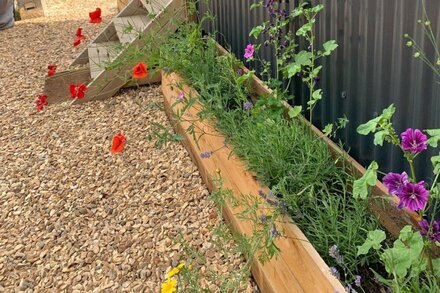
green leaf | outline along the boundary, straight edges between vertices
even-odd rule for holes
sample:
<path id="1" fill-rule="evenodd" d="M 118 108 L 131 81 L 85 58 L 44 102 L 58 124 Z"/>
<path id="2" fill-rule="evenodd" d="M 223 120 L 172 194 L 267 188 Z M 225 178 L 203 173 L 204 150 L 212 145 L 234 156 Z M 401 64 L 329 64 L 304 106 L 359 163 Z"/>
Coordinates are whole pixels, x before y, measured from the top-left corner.
<path id="1" fill-rule="evenodd" d="M 319 89 L 315 91 L 314 91 L 312 95 L 312 99 L 317 101 L 322 99 L 322 91 L 323 90 Z"/>
<path id="2" fill-rule="evenodd" d="M 363 245 L 357 247 L 358 249 L 357 255 L 363 255 L 367 254 L 370 250 L 372 248 L 376 250 L 380 249 L 382 247 L 381 242 L 382 242 L 386 239 L 386 235 L 384 231 L 380 230 L 376 229 L 378 230 L 370 231 L 368 233 L 367 238 L 364 243 Z"/>
<path id="3" fill-rule="evenodd" d="M 384 139 L 387 134 L 387 132 L 383 130 L 381 131 L 379 131 L 375 133 L 374 138 L 374 145 L 378 145 L 383 146 Z"/>
<path id="4" fill-rule="evenodd" d="M 311 64 L 311 59 L 313 56 L 314 55 L 310 52 L 303 50 L 301 51 L 295 55 L 295 61 L 296 65 L 301 66 L 307 66 Z"/>
<path id="5" fill-rule="evenodd" d="M 365 123 L 358 126 L 357 129 L 356 129 L 359 134 L 363 135 L 367 135 L 376 131 L 376 129 L 381 117 L 380 116 L 373 119 L 372 119 Z"/>
<path id="6" fill-rule="evenodd" d="M 354 198 L 360 198 L 364 199 L 368 197 L 369 191 L 369 187 L 375 185 L 377 180 L 377 174 L 378 166 L 377 162 L 373 161 L 369 166 L 366 171 L 364 175 L 360 178 L 354 181 L 353 188 L 353 194 Z"/>
<path id="7" fill-rule="evenodd" d="M 251 79 L 254 73 L 253 71 L 250 71 L 246 73 L 237 78 L 237 84 L 241 86 L 245 82 L 250 79 Z"/>
<path id="8" fill-rule="evenodd" d="M 435 258 L 437 259 L 433 259 L 432 261 L 434 273 L 436 277 L 440 277 L 440 258 Z"/>
<path id="9" fill-rule="evenodd" d="M 430 136 L 430 137 L 427 142 L 429 146 L 436 148 L 438 145 L 439 140 L 440 142 L 440 129 L 427 129 L 429 130 L 425 130 Z"/>
<path id="10" fill-rule="evenodd" d="M 392 118 L 394 114 L 396 109 L 394 105 L 395 104 L 391 104 L 390 106 L 383 110 L 382 114 L 379 116 L 381 117 L 388 120 L 392 120 L 390 119 Z"/>
<path id="11" fill-rule="evenodd" d="M 308 32 L 309 32 L 313 29 L 312 28 L 313 23 L 311 22 L 305 24 L 296 31 L 296 35 L 299 36 L 306 36 Z"/>
<path id="12" fill-rule="evenodd" d="M 320 4 L 317 5 L 311 8 L 311 10 L 313 13 L 317 13 L 321 11 L 324 7 L 324 5 Z"/>
<path id="13" fill-rule="evenodd" d="M 336 44 L 335 40 L 330 40 L 323 44 L 324 50 L 323 55 L 328 56 L 332 53 L 331 52 L 335 50 L 338 46 L 338 44 Z"/>
<path id="14" fill-rule="evenodd" d="M 301 66 L 298 65 L 294 63 L 291 63 L 286 66 L 287 73 L 287 77 L 290 78 L 296 74 L 301 71 Z"/>
<path id="15" fill-rule="evenodd" d="M 289 110 L 288 114 L 290 118 L 294 118 L 298 116 L 300 114 L 302 110 L 302 106 L 295 106 Z"/>
<path id="16" fill-rule="evenodd" d="M 426 269 L 426 260 L 421 260 L 421 256 L 424 246 L 423 238 L 418 231 L 414 232 L 411 225 L 406 225 L 401 231 L 398 239 L 394 243 L 392 248 L 385 249 L 381 257 L 384 262 L 386 271 L 391 274 L 395 274 L 402 279 L 406 277 L 409 271 L 411 277 L 418 277 L 420 273 Z"/>
<path id="17" fill-rule="evenodd" d="M 262 4 L 261 2 L 256 2 L 258 3 L 254 3 L 250 6 L 250 10 L 257 8 L 263 5 Z"/>
<path id="18" fill-rule="evenodd" d="M 255 27 L 254 27 L 249 34 L 249 36 L 254 36 L 252 37 L 258 38 L 261 33 L 264 29 L 265 28 L 264 25 L 260 25 Z"/>
<path id="19" fill-rule="evenodd" d="M 440 173 L 440 152 L 439 155 L 431 157 L 431 161 L 433 165 L 434 168 L 433 173 L 436 175 Z"/>
<path id="20" fill-rule="evenodd" d="M 327 124 L 323 130 L 323 132 L 326 136 L 330 136 L 333 131 L 333 125 L 334 124 L 330 123 L 328 124 Z"/>

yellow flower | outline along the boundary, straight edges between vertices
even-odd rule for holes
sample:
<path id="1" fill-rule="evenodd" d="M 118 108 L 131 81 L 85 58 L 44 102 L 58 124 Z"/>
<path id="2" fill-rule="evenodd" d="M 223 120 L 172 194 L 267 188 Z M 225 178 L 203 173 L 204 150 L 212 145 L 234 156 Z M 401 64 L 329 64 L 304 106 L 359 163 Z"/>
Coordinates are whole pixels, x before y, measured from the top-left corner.
<path id="1" fill-rule="evenodd" d="M 183 267 L 185 266 L 185 262 L 180 263 L 177 267 L 176 267 L 171 270 L 167 273 L 167 278 L 170 278 L 178 274 Z"/>
<path id="2" fill-rule="evenodd" d="M 176 287 L 177 285 L 177 281 L 174 279 L 168 278 L 166 282 L 162 283 L 161 288 L 161 293 L 173 293 L 177 291 Z"/>

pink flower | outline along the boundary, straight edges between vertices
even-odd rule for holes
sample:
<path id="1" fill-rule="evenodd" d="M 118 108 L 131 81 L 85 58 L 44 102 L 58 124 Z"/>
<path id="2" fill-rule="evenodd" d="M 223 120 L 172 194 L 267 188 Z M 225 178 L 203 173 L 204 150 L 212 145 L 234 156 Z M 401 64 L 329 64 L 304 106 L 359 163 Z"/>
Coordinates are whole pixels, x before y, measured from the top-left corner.
<path id="1" fill-rule="evenodd" d="M 252 58 L 255 50 L 254 45 L 250 44 L 249 43 L 245 49 L 245 53 L 244 56 L 247 60 L 248 59 Z"/>
<path id="2" fill-rule="evenodd" d="M 180 92 L 177 98 L 180 102 L 181 101 L 184 100 L 185 96 L 184 92 Z"/>

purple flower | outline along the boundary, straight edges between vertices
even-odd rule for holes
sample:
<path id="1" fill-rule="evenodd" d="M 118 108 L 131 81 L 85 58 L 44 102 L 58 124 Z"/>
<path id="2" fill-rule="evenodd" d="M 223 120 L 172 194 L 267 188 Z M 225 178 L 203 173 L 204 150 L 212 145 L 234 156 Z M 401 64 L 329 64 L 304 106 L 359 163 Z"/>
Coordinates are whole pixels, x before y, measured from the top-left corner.
<path id="1" fill-rule="evenodd" d="M 409 128 L 399 136 L 401 136 L 401 142 L 403 150 L 410 151 L 410 152 L 415 154 L 427 149 L 427 136 L 424 134 L 418 129 L 413 129 Z"/>
<path id="2" fill-rule="evenodd" d="M 266 223 L 267 221 L 267 216 L 266 215 L 263 215 L 259 216 L 259 218 L 262 223 Z"/>
<path id="3" fill-rule="evenodd" d="M 259 189 L 261 190 L 258 190 L 258 194 L 262 197 L 265 198 L 266 195 L 263 190 Z"/>
<path id="4" fill-rule="evenodd" d="M 430 226 L 429 222 L 425 219 L 418 223 L 421 228 L 421 232 L 420 230 L 421 235 L 426 237 L 434 241 L 440 242 L 440 220 L 434 220 L 431 227 Z"/>
<path id="5" fill-rule="evenodd" d="M 417 183 L 408 183 L 404 185 L 399 194 L 397 194 L 400 199 L 399 208 L 406 208 L 412 211 L 416 211 L 424 209 L 428 200 L 429 196 L 429 192 L 425 189 L 424 185 L 424 181 Z"/>
<path id="6" fill-rule="evenodd" d="M 340 253 L 338 248 L 337 245 L 334 245 L 329 248 L 329 256 L 330 256 L 335 259 L 338 264 L 339 264 L 343 263 L 344 259 L 344 258 Z"/>
<path id="7" fill-rule="evenodd" d="M 245 49 L 245 52 L 244 57 L 247 59 L 251 58 L 251 56 L 252 58 L 255 50 L 254 45 L 250 44 L 249 43 Z"/>
<path id="8" fill-rule="evenodd" d="M 355 284 L 357 287 L 361 287 L 361 281 L 362 277 L 360 275 L 356 275 L 355 278 Z"/>
<path id="9" fill-rule="evenodd" d="M 338 279 L 340 279 L 340 275 L 337 269 L 335 268 L 337 267 L 331 267 L 330 269 L 330 273 L 335 277 Z"/>
<path id="10" fill-rule="evenodd" d="M 401 191 L 403 187 L 404 186 L 410 182 L 408 178 L 408 176 L 406 172 L 401 173 L 401 174 L 389 172 L 383 179 L 383 183 L 387 188 L 390 194 L 398 195 Z"/>
<path id="11" fill-rule="evenodd" d="M 268 7 L 273 5 L 274 4 L 274 0 L 266 0 L 264 4 L 263 3 L 263 7 L 267 8 Z"/>
<path id="12" fill-rule="evenodd" d="M 246 110 L 251 110 L 253 107 L 253 103 L 248 101 L 246 102 L 244 102 L 243 105 L 243 109 Z"/>
<path id="13" fill-rule="evenodd" d="M 185 96 L 184 92 L 180 92 L 177 98 L 180 102 L 181 101 L 184 100 Z"/>
<path id="14" fill-rule="evenodd" d="M 200 155 L 202 159 L 209 158 L 211 157 L 212 153 L 212 151 L 205 151 L 207 152 L 202 152 Z"/>
<path id="15" fill-rule="evenodd" d="M 276 228 L 275 225 L 273 225 L 271 230 L 271 234 L 273 238 L 276 238 L 280 236 L 281 235 Z"/>
<path id="16" fill-rule="evenodd" d="M 238 68 L 240 69 L 237 69 L 237 75 L 241 75 L 240 76 L 244 74 L 242 73 L 244 73 L 242 68 Z"/>

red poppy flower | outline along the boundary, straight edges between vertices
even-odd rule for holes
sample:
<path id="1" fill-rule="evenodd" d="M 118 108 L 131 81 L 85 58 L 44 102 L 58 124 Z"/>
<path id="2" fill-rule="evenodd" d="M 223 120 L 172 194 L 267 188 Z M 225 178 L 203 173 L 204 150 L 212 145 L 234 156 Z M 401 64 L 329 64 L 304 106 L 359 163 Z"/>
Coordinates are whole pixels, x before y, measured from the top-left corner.
<path id="1" fill-rule="evenodd" d="M 119 133 L 113 137 L 112 144 L 111 149 L 110 147 L 110 152 L 113 154 L 119 153 L 123 151 L 125 142 L 126 142 L 126 138 L 121 132 Z"/>
<path id="2" fill-rule="evenodd" d="M 84 98 L 85 94 L 86 89 L 87 91 L 87 87 L 85 83 L 77 85 L 71 84 L 70 87 L 71 98 L 76 99 L 80 99 Z"/>
<path id="3" fill-rule="evenodd" d="M 49 77 L 54 75 L 56 73 L 57 65 L 48 65 L 48 75 Z"/>
<path id="4" fill-rule="evenodd" d="M 96 8 L 96 10 L 88 13 L 90 18 L 89 22 L 92 23 L 101 23 L 102 21 L 101 14 L 101 10 L 100 8 Z"/>
<path id="5" fill-rule="evenodd" d="M 78 27 L 75 33 L 76 36 L 81 39 L 85 39 L 85 37 L 82 33 L 82 28 L 80 27 Z"/>
<path id="6" fill-rule="evenodd" d="M 73 44 L 75 47 L 79 45 L 81 42 L 81 40 L 86 38 L 82 33 L 82 28 L 80 27 L 78 28 L 77 29 L 75 33 L 76 37 L 76 38 L 73 43 Z"/>
<path id="7" fill-rule="evenodd" d="M 46 104 L 47 106 L 47 96 L 45 95 L 39 95 L 36 101 L 35 100 L 36 106 L 37 111 L 41 111 L 44 107 Z"/>
<path id="8" fill-rule="evenodd" d="M 147 77 L 148 75 L 147 65 L 146 65 L 142 62 L 139 63 L 133 67 L 132 71 L 133 75 L 133 78 L 137 79 L 141 79 Z"/>

